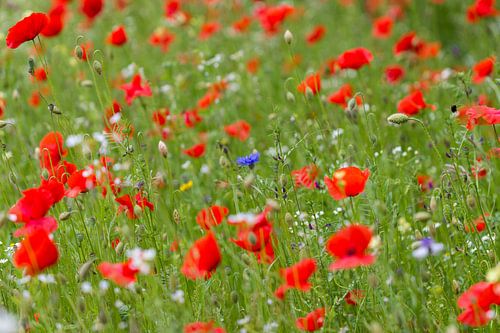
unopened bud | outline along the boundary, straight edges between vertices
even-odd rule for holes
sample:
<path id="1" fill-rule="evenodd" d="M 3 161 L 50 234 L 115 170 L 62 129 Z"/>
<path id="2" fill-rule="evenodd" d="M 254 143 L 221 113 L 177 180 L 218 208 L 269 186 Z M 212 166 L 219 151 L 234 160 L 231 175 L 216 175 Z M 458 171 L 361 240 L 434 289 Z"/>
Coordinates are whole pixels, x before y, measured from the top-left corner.
<path id="1" fill-rule="evenodd" d="M 102 69 L 102 64 L 97 60 L 96 59 L 93 63 L 93 67 L 97 74 L 101 75 L 102 73 L 103 67 Z"/>
<path id="2" fill-rule="evenodd" d="M 389 122 L 395 124 L 401 124 L 406 123 L 409 119 L 410 118 L 406 115 L 401 113 L 396 113 L 391 115 L 387 118 L 388 123 Z"/>
<path id="3" fill-rule="evenodd" d="M 79 281 L 84 281 L 88 275 L 89 272 L 92 267 L 94 260 L 93 258 L 92 260 L 88 261 L 81 266 L 78 271 L 78 275 Z"/>
<path id="4" fill-rule="evenodd" d="M 243 183 L 244 187 L 248 189 L 249 188 L 252 186 L 255 180 L 255 177 L 253 173 L 249 173 L 245 178 Z"/>
<path id="5" fill-rule="evenodd" d="M 422 211 L 414 214 L 414 220 L 418 222 L 424 222 L 430 220 L 432 216 L 428 212 Z"/>
<path id="6" fill-rule="evenodd" d="M 429 204 L 429 209 L 430 207 L 431 212 L 435 212 L 437 209 L 437 200 L 435 196 L 432 196 Z"/>
<path id="7" fill-rule="evenodd" d="M 286 96 L 286 100 L 291 103 L 295 103 L 295 98 L 294 94 L 289 91 L 287 91 Z"/>
<path id="8" fill-rule="evenodd" d="M 158 143 L 158 149 L 161 155 L 165 158 L 168 156 L 168 149 L 166 145 L 163 141 L 160 140 Z"/>
<path id="9" fill-rule="evenodd" d="M 35 72 L 35 64 L 34 59 L 30 57 L 28 60 L 29 70 L 28 68 L 28 73 L 33 76 Z"/>
<path id="10" fill-rule="evenodd" d="M 64 221 L 69 219 L 72 213 L 71 211 L 65 211 L 67 212 L 62 212 L 59 216 L 59 220 Z"/>
<path id="11" fill-rule="evenodd" d="M 123 253 L 124 247 L 124 243 L 120 241 L 115 247 L 115 251 L 117 255 L 121 255 Z"/>
<path id="12" fill-rule="evenodd" d="M 284 34 L 284 38 L 285 42 L 289 45 L 291 45 L 291 44 L 293 40 L 293 34 L 288 30 L 286 30 Z"/>
<path id="13" fill-rule="evenodd" d="M 81 46 L 77 45 L 75 48 L 75 54 L 78 59 L 82 60 L 83 58 L 83 50 Z"/>

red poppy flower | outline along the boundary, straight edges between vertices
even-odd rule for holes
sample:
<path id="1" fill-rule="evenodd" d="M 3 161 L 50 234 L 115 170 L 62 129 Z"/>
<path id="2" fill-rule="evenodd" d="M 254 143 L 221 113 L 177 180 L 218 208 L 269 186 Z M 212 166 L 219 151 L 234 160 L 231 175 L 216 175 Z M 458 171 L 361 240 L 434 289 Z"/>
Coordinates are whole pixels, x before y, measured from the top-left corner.
<path id="1" fill-rule="evenodd" d="M 318 167 L 314 163 L 304 167 L 300 169 L 292 171 L 291 175 L 294 180 L 296 187 L 305 187 L 311 189 L 315 188 L 315 181 L 319 173 Z"/>
<path id="2" fill-rule="evenodd" d="M 500 124 L 500 109 L 496 109 L 488 106 L 482 105 L 473 105 L 471 106 L 465 106 L 459 109 L 457 117 L 462 121 L 466 122 L 466 128 L 471 131 L 475 126 L 480 125 L 491 125 Z"/>
<path id="3" fill-rule="evenodd" d="M 106 43 L 116 46 L 120 46 L 124 45 L 127 41 L 127 35 L 124 27 L 120 25 L 120 26 L 115 27 L 108 36 L 106 41 L 108 42 Z"/>
<path id="4" fill-rule="evenodd" d="M 41 167 L 50 171 L 58 164 L 63 156 L 66 156 L 67 152 L 63 147 L 63 137 L 61 133 L 57 132 L 50 132 L 42 138 L 39 144 L 40 158 L 40 163 Z"/>
<path id="5" fill-rule="evenodd" d="M 193 280 L 198 279 L 208 279 L 215 271 L 221 260 L 220 250 L 215 237 L 213 233 L 210 230 L 206 235 L 195 242 L 189 250 L 184 259 L 183 265 L 181 269 L 182 274 L 188 278 Z"/>
<path id="6" fill-rule="evenodd" d="M 166 0 L 165 3 L 165 16 L 168 18 L 172 18 L 175 14 L 179 12 L 181 8 L 181 1 L 179 0 Z"/>
<path id="7" fill-rule="evenodd" d="M 371 172 L 367 169 L 363 171 L 356 167 L 346 167 L 338 170 L 334 172 L 331 179 L 326 176 L 324 178 L 325 183 L 331 196 L 336 200 L 341 200 L 348 197 L 353 197 L 358 195 L 364 191 L 365 185 Z"/>
<path id="8" fill-rule="evenodd" d="M 13 258 L 14 264 L 16 267 L 25 269 L 26 274 L 34 276 L 47 268 L 53 265 L 57 262 L 59 254 L 56 246 L 50 238 L 46 231 L 42 229 L 37 229 L 22 240 L 21 245 L 14 254 Z"/>
<path id="9" fill-rule="evenodd" d="M 159 46 L 163 52 L 167 52 L 168 51 L 171 44 L 175 39 L 175 35 L 168 30 L 168 29 L 162 27 L 157 29 L 156 29 L 150 37 L 149 40 L 150 44 L 151 44 L 155 46 Z"/>
<path id="10" fill-rule="evenodd" d="M 197 158 L 202 157 L 205 153 L 206 148 L 206 144 L 202 143 L 199 143 L 187 149 L 183 150 L 183 153 L 193 158 Z"/>
<path id="11" fill-rule="evenodd" d="M 66 4 L 62 3 L 56 2 L 53 6 L 48 13 L 48 22 L 44 29 L 41 31 L 41 35 L 48 37 L 54 37 L 60 34 L 60 33 L 64 27 L 64 17 L 66 13 Z"/>
<path id="12" fill-rule="evenodd" d="M 224 127 L 225 132 L 230 136 L 238 139 L 243 142 L 247 140 L 250 134 L 251 127 L 250 124 L 243 120 L 240 120 Z"/>
<path id="13" fill-rule="evenodd" d="M 307 34 L 306 39 L 307 43 L 312 44 L 313 44 L 319 41 L 323 38 L 326 33 L 326 29 L 323 25 L 319 25 L 315 27 L 314 28 L 311 32 Z"/>
<path id="14" fill-rule="evenodd" d="M 477 84 L 481 83 L 489 76 L 493 73 L 494 66 L 496 59 L 495 57 L 490 57 L 480 61 L 472 67 L 473 74 L 472 81 Z"/>
<path id="15" fill-rule="evenodd" d="M 349 305 L 355 306 L 359 304 L 359 303 L 364 297 L 363 291 L 358 289 L 354 289 L 354 290 L 349 291 L 344 298 L 345 302 Z"/>
<path id="16" fill-rule="evenodd" d="M 6 102 L 5 99 L 3 99 L 0 95 L 0 120 L 3 116 L 5 111 L 6 106 Z"/>
<path id="17" fill-rule="evenodd" d="M 372 54 L 368 49 L 364 48 L 357 48 L 346 51 L 337 58 L 337 63 L 341 69 L 352 69 L 356 70 L 364 66 L 369 64 L 374 58 Z"/>
<path id="18" fill-rule="evenodd" d="M 138 218 L 134 209 L 135 204 L 143 210 L 147 207 L 149 210 L 154 211 L 154 205 L 150 202 L 144 197 L 143 197 L 141 191 L 134 196 L 134 202 L 129 194 L 124 195 L 115 199 L 116 202 L 120 204 L 118 211 L 120 213 L 126 211 L 127 215 L 129 219 L 134 219 Z"/>
<path id="19" fill-rule="evenodd" d="M 98 265 L 97 269 L 101 274 L 105 278 L 111 280 L 120 286 L 125 287 L 129 287 L 134 284 L 137 280 L 137 275 L 140 271 L 132 265 L 132 261 L 131 259 L 123 263 L 115 263 L 103 262 Z"/>
<path id="20" fill-rule="evenodd" d="M 337 91 L 333 93 L 328 97 L 328 101 L 333 104 L 337 104 L 343 106 L 344 108 L 347 107 L 347 104 L 349 100 L 353 97 L 353 93 L 351 85 L 347 83 L 340 87 Z M 360 96 L 356 96 L 356 101 L 358 105 L 362 104 L 362 100 Z"/>
<path id="21" fill-rule="evenodd" d="M 411 31 L 401 36 L 394 46 L 393 51 L 395 55 L 402 54 L 400 53 L 407 52 L 413 52 L 415 53 L 422 47 L 423 43 L 413 30 Z"/>
<path id="22" fill-rule="evenodd" d="M 383 39 L 388 38 L 391 34 L 393 26 L 393 22 L 394 23 L 392 18 L 388 16 L 384 16 L 379 18 L 374 21 L 372 31 L 372 35 L 376 38 Z"/>
<path id="23" fill-rule="evenodd" d="M 247 16 L 244 16 L 232 24 L 232 27 L 234 31 L 241 33 L 246 31 L 250 25 L 252 21 L 251 17 Z"/>
<path id="24" fill-rule="evenodd" d="M 478 327 L 486 325 L 492 318 L 488 313 L 490 310 L 491 305 L 500 305 L 500 283 L 480 282 L 473 285 L 457 299 L 457 303 L 458 307 L 464 310 L 457 318 L 458 321 L 472 327 Z"/>
<path id="25" fill-rule="evenodd" d="M 214 89 L 209 89 L 203 97 L 199 100 L 198 100 L 197 104 L 200 109 L 205 109 L 209 107 L 212 104 L 220 97 L 220 93 L 218 90 Z"/>
<path id="26" fill-rule="evenodd" d="M 142 79 L 140 75 L 136 74 L 130 83 L 124 84 L 120 87 L 126 94 L 125 98 L 128 105 L 131 105 L 134 99 L 141 96 L 147 97 L 152 96 L 152 92 L 150 87 L 147 83 L 142 84 Z"/>
<path id="27" fill-rule="evenodd" d="M 210 207 L 200 210 L 196 217 L 196 221 L 203 229 L 208 230 L 212 227 L 221 224 L 223 220 L 229 213 L 229 209 L 225 207 L 215 205 Z"/>
<path id="28" fill-rule="evenodd" d="M 495 0 L 476 0 L 475 3 L 468 7 L 467 12 L 467 20 L 471 23 L 477 22 L 480 18 L 493 17 L 499 14 L 495 7 Z"/>
<path id="29" fill-rule="evenodd" d="M 306 79 L 299 84 L 297 88 L 298 91 L 305 94 L 308 89 L 315 95 L 321 90 L 321 78 L 319 73 L 315 73 L 306 77 Z"/>
<path id="30" fill-rule="evenodd" d="M 255 74 L 258 70 L 260 67 L 260 62 L 259 58 L 253 58 L 249 60 L 248 61 L 246 65 L 247 71 L 251 74 Z"/>
<path id="31" fill-rule="evenodd" d="M 219 327 L 215 327 L 215 324 L 212 322 L 196 322 L 188 324 L 184 327 L 184 333 L 227 333 L 224 329 Z"/>
<path id="32" fill-rule="evenodd" d="M 290 267 L 283 269 L 281 269 L 280 274 L 284 280 L 284 282 L 275 292 L 276 297 L 283 299 L 287 290 L 292 289 L 296 289 L 302 291 L 307 291 L 311 288 L 311 284 L 308 281 L 311 275 L 315 272 L 317 268 L 316 261 L 313 259 L 305 259 Z"/>
<path id="33" fill-rule="evenodd" d="M 199 39 L 202 40 L 206 40 L 213 36 L 216 33 L 221 29 L 221 25 L 217 22 L 207 22 L 202 25 L 199 35 Z"/>
<path id="34" fill-rule="evenodd" d="M 431 177 L 430 176 L 421 174 L 422 175 L 417 175 L 417 181 L 420 188 L 422 192 L 425 192 L 430 190 L 433 189 L 433 182 Z"/>
<path id="35" fill-rule="evenodd" d="M 477 232 L 481 232 L 485 230 L 486 228 L 486 223 L 483 217 L 484 216 L 479 216 L 479 217 L 475 219 L 472 223 L 472 228 L 468 225 L 466 223 L 465 227 L 465 231 L 471 233 Z M 485 213 L 485 217 L 489 217 L 490 215 L 489 213 Z"/>
<path id="36" fill-rule="evenodd" d="M 423 94 L 421 90 L 416 90 L 410 94 L 406 96 L 398 102 L 397 108 L 398 112 L 411 116 L 419 113 L 419 111 L 424 109 L 428 107 L 434 110 L 435 106 L 426 103 L 424 99 Z"/>
<path id="37" fill-rule="evenodd" d="M 306 317 L 297 318 L 296 322 L 296 327 L 301 330 L 311 332 L 318 330 L 322 328 L 324 324 L 325 316 L 326 311 L 325 308 L 319 308 L 307 314 Z"/>
<path id="38" fill-rule="evenodd" d="M 191 110 L 187 110 L 183 112 L 184 122 L 186 126 L 186 127 L 191 128 L 193 127 L 202 121 L 203 119 L 199 114 L 197 109 L 193 109 Z"/>
<path id="39" fill-rule="evenodd" d="M 89 21 L 92 21 L 101 13 L 104 6 L 104 0 L 81 0 L 81 5 L 80 9 L 82 13 L 86 16 Z"/>
<path id="40" fill-rule="evenodd" d="M 49 22 L 49 18 L 43 13 L 34 13 L 29 16 L 24 18 L 9 29 L 6 39 L 6 44 L 8 48 L 15 49 L 25 42 L 30 41 L 36 38 Z"/>
<path id="41" fill-rule="evenodd" d="M 294 12 L 294 7 L 287 4 L 283 4 L 279 5 L 272 6 L 268 5 L 261 5 L 255 9 L 255 15 L 260 23 L 262 27 L 268 35 L 272 35 L 278 32 L 279 28 L 286 18 Z"/>
<path id="42" fill-rule="evenodd" d="M 32 188 L 22 192 L 23 197 L 16 202 L 16 204 L 11 207 L 8 212 L 10 220 L 14 222 L 29 222 L 32 220 L 37 220 L 44 217 L 53 205 L 54 199 L 50 191 L 42 187 L 38 188 Z"/>
<path id="43" fill-rule="evenodd" d="M 327 251 L 336 258 L 336 261 L 330 265 L 330 270 L 334 270 L 349 269 L 361 266 L 365 266 L 373 264 L 376 258 L 372 255 L 365 253 L 372 238 L 372 231 L 367 226 L 353 224 L 349 226 L 345 227 L 340 230 L 329 239 L 326 245 Z"/>
<path id="44" fill-rule="evenodd" d="M 28 236 L 32 234 L 38 230 L 44 230 L 48 234 L 49 234 L 57 230 L 58 226 L 56 219 L 52 217 L 48 216 L 47 217 L 43 217 L 35 220 L 31 220 L 26 223 L 20 228 L 15 231 L 13 235 L 16 237 Z"/>
<path id="45" fill-rule="evenodd" d="M 65 191 L 65 196 L 71 198 L 75 198 L 81 193 L 85 193 L 92 189 L 96 187 L 96 176 L 92 168 L 86 168 L 81 170 L 76 171 L 69 176 L 66 182 L 69 188 Z"/>
<path id="46" fill-rule="evenodd" d="M 384 73 L 385 73 L 385 77 L 386 81 L 390 84 L 395 84 L 399 82 L 404 77 L 405 73 L 404 69 L 402 66 L 398 65 L 390 65 L 392 66 L 387 66 Z"/>

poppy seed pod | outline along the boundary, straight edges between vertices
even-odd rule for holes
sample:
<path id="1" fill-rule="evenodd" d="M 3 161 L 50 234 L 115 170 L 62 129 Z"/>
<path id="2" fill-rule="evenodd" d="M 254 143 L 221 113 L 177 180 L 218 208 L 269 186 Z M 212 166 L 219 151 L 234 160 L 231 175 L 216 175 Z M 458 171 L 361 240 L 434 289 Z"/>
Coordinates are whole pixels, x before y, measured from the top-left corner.
<path id="1" fill-rule="evenodd" d="M 101 75 L 103 70 L 102 65 L 98 60 L 95 60 L 93 63 L 93 67 L 97 74 L 100 75 Z"/>
<path id="2" fill-rule="evenodd" d="M 293 34 L 288 30 L 286 30 L 283 37 L 284 37 L 285 42 L 289 45 L 291 45 L 291 44 L 293 40 Z"/>
<path id="3" fill-rule="evenodd" d="M 396 113 L 391 115 L 387 118 L 388 123 L 389 122 L 395 124 L 401 124 L 406 123 L 409 119 L 410 118 L 406 115 L 401 113 Z"/>

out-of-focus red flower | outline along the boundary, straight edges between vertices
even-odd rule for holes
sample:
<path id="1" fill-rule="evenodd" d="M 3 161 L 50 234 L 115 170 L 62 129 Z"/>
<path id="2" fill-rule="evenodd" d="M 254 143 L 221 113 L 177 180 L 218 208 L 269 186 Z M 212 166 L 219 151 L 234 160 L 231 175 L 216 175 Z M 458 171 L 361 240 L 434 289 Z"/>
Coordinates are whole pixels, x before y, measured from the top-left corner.
<path id="1" fill-rule="evenodd" d="M 308 291 L 311 287 L 309 280 L 310 276 L 315 272 L 317 268 L 316 261 L 313 259 L 305 259 L 290 267 L 283 269 L 281 269 L 280 274 L 284 281 L 284 283 L 278 287 L 278 288 L 275 292 L 276 298 L 283 299 L 287 290 L 292 289 L 296 289 L 302 291 Z"/>
<path id="2" fill-rule="evenodd" d="M 344 108 L 348 106 L 346 105 L 353 96 L 353 91 L 351 85 L 348 83 L 346 83 L 328 97 L 328 101 L 333 104 L 337 104 L 343 106 Z M 356 96 L 356 101 L 358 105 L 362 104 L 362 100 L 360 96 Z"/>
<path id="3" fill-rule="evenodd" d="M 230 136 L 238 139 L 243 142 L 247 140 L 250 135 L 250 133 L 251 127 L 249 123 L 243 120 L 240 120 L 224 127 L 224 131 Z"/>
<path id="4" fill-rule="evenodd" d="M 183 265 L 181 269 L 182 274 L 188 278 L 193 280 L 198 279 L 209 279 L 221 261 L 221 253 L 215 237 L 213 233 L 210 230 L 206 235 L 196 241 L 189 250 L 184 259 Z"/>
<path id="5" fill-rule="evenodd" d="M 81 12 L 85 15 L 90 22 L 94 20 L 102 11 L 104 6 L 104 0 L 80 0 L 81 4 L 80 8 Z"/>
<path id="6" fill-rule="evenodd" d="M 390 84 L 395 84 L 399 83 L 404 76 L 405 72 L 403 67 L 399 65 L 391 65 L 386 67 L 385 72 L 384 71 L 386 81 Z"/>
<path id="7" fill-rule="evenodd" d="M 479 216 L 473 221 L 472 222 L 472 227 L 468 224 L 465 225 L 465 231 L 471 233 L 477 232 L 481 232 L 485 230 L 486 228 L 486 222 L 483 216 Z M 485 213 L 484 215 L 485 217 L 489 217 L 490 215 L 489 213 Z"/>
<path id="8" fill-rule="evenodd" d="M 134 209 L 135 205 L 139 206 L 143 211 L 147 207 L 149 210 L 154 211 L 154 205 L 150 202 L 143 196 L 141 191 L 134 196 L 134 200 L 132 200 L 132 197 L 128 194 L 115 198 L 115 201 L 120 204 L 119 209 L 118 208 L 119 213 L 125 211 L 129 219 L 134 219 L 138 218 Z"/>
<path id="9" fill-rule="evenodd" d="M 474 105 L 470 106 L 465 106 L 459 109 L 457 116 L 461 121 L 466 122 L 466 128 L 471 131 L 475 126 L 480 125 L 491 125 L 500 124 L 500 109 L 496 109 L 485 105 Z"/>
<path id="10" fill-rule="evenodd" d="M 159 27 L 161 28 L 156 29 L 151 35 L 149 39 L 150 44 L 160 47 L 163 52 L 168 52 L 169 48 L 171 44 L 175 39 L 175 35 L 172 33 L 167 29 L 163 27 Z"/>
<path id="11" fill-rule="evenodd" d="M 358 289 L 354 289 L 349 291 L 344 298 L 344 300 L 346 303 L 346 304 L 354 306 L 358 305 L 359 303 L 364 297 L 363 291 Z"/>
<path id="12" fill-rule="evenodd" d="M 181 1 L 179 0 L 166 0 L 165 3 L 165 16 L 168 18 L 173 18 L 175 14 L 177 14 L 181 9 Z"/>
<path id="13" fill-rule="evenodd" d="M 477 84 L 478 84 L 482 83 L 485 79 L 493 73 L 494 65 L 496 61 L 496 57 L 489 57 L 487 58 L 482 60 L 475 64 L 472 69 L 473 73 L 472 81 Z"/>
<path id="14" fill-rule="evenodd" d="M 242 33 L 248 30 L 249 27 L 252 22 L 252 18 L 248 16 L 244 16 L 239 19 L 240 20 L 235 21 L 232 25 L 233 30 L 237 32 Z"/>
<path id="15" fill-rule="evenodd" d="M 36 68 L 33 75 L 36 80 L 39 81 L 46 81 L 47 79 L 47 74 L 44 68 L 42 67 L 38 67 L 40 68 Z"/>
<path id="16" fill-rule="evenodd" d="M 121 88 L 126 94 L 125 98 L 128 105 L 131 105 L 134 99 L 141 96 L 148 97 L 152 96 L 152 92 L 150 86 L 146 81 L 143 85 L 141 75 L 136 74 L 130 83 L 122 84 Z"/>
<path id="17" fill-rule="evenodd" d="M 488 313 L 492 305 L 500 305 L 500 283 L 486 282 L 480 282 L 473 285 L 458 298 L 457 303 L 459 308 L 463 309 L 463 311 L 457 318 L 458 321 L 472 327 L 478 327 L 486 325 L 492 318 Z"/>
<path id="18" fill-rule="evenodd" d="M 497 16 L 499 12 L 495 7 L 495 0 L 476 0 L 474 4 L 473 4 L 467 8 L 467 19 L 469 23 L 476 23 L 479 19 L 484 18 Z"/>
<path id="19" fill-rule="evenodd" d="M 307 314 L 305 317 L 298 318 L 296 321 L 296 327 L 301 330 L 311 332 L 318 330 L 322 328 L 324 324 L 325 316 L 326 311 L 325 308 L 319 308 Z"/>
<path id="20" fill-rule="evenodd" d="M 221 25 L 217 22 L 207 22 L 202 25 L 199 35 L 199 39 L 202 40 L 206 40 L 213 36 L 216 33 L 221 29 Z"/>
<path id="21" fill-rule="evenodd" d="M 421 90 L 415 90 L 415 91 L 406 96 L 398 102 L 397 108 L 398 112 L 411 116 L 417 114 L 422 110 L 429 107 L 433 110 L 435 109 L 435 106 L 426 103 L 424 99 L 423 94 Z"/>
<path id="22" fill-rule="evenodd" d="M 219 327 L 215 327 L 215 326 L 214 322 L 195 322 L 193 323 L 187 324 L 184 328 L 184 333 L 226 333 L 226 332 L 223 328 Z"/>
<path id="23" fill-rule="evenodd" d="M 206 148 L 206 144 L 204 143 L 198 143 L 200 144 L 196 144 L 189 148 L 184 150 L 183 151 L 184 154 L 193 158 L 197 158 L 202 157 L 205 153 Z"/>
<path id="24" fill-rule="evenodd" d="M 298 91 L 305 94 L 308 89 L 315 95 L 321 90 L 321 78 L 319 73 L 315 73 L 306 77 L 306 79 L 299 84 L 297 88 Z"/>
<path id="25" fill-rule="evenodd" d="M 183 112 L 184 124 L 185 122 L 186 127 L 191 128 L 195 126 L 197 124 L 201 122 L 203 118 L 200 116 L 197 109 L 193 109 L 191 110 L 187 110 Z"/>
<path id="26" fill-rule="evenodd" d="M 259 58 L 256 57 L 249 60 L 248 61 L 246 65 L 247 70 L 250 74 L 254 74 L 259 70 L 260 66 L 260 62 Z"/>
<path id="27" fill-rule="evenodd" d="M 256 8 L 254 13 L 257 19 L 260 23 L 265 32 L 269 35 L 273 35 L 277 33 L 281 25 L 288 16 L 294 12 L 294 7 L 290 5 L 286 4 L 282 4 L 273 6 L 269 5 L 263 4 Z"/>
<path id="28" fill-rule="evenodd" d="M 6 39 L 6 44 L 8 48 L 15 49 L 25 42 L 30 41 L 36 38 L 46 26 L 49 22 L 49 18 L 43 13 L 34 13 L 24 18 L 9 29 Z"/>
<path id="29" fill-rule="evenodd" d="M 392 18 L 388 16 L 384 16 L 376 19 L 373 24 L 372 31 L 372 35 L 376 38 L 383 39 L 388 38 L 391 34 L 394 22 Z"/>
<path id="30" fill-rule="evenodd" d="M 44 217 L 54 203 L 51 193 L 47 189 L 41 188 L 32 188 L 22 192 L 23 196 L 10 208 L 8 212 L 10 220 L 16 222 L 28 222 L 32 220 L 36 220 Z"/>
<path id="31" fill-rule="evenodd" d="M 132 261 L 131 259 L 123 263 L 115 263 L 103 262 L 98 265 L 97 269 L 105 279 L 108 279 L 114 282 L 118 285 L 124 287 L 129 287 L 134 284 L 137 280 L 137 275 L 140 271 L 132 265 Z"/>
<path id="32" fill-rule="evenodd" d="M 37 229 L 22 240 L 21 245 L 14 254 L 13 259 L 15 267 L 24 268 L 26 273 L 33 276 L 39 273 L 45 269 L 53 265 L 57 262 L 59 255 L 57 248 L 45 230 L 41 229 Z"/>
<path id="33" fill-rule="evenodd" d="M 369 64 L 374 58 L 372 54 L 368 49 L 360 47 L 361 48 L 356 48 L 348 50 L 343 53 L 338 57 L 337 62 L 338 66 L 342 69 L 352 69 L 356 70 L 364 66 Z"/>
<path id="34" fill-rule="evenodd" d="M 36 220 L 32 220 L 26 223 L 20 228 L 15 231 L 13 235 L 16 237 L 28 236 L 38 230 L 44 230 L 48 234 L 49 234 L 57 230 L 58 226 L 57 222 L 54 217 L 47 216 Z"/>
<path id="35" fill-rule="evenodd" d="M 423 43 L 417 35 L 415 31 L 411 31 L 401 36 L 394 46 L 393 51 L 395 55 L 402 54 L 400 53 L 407 52 L 418 52 L 418 50 L 422 47 Z"/>
<path id="36" fill-rule="evenodd" d="M 66 3 L 55 2 L 52 7 L 49 11 L 47 17 L 48 15 L 48 23 L 41 32 L 41 35 L 48 37 L 54 37 L 60 34 L 64 27 L 64 18 L 66 14 Z"/>
<path id="37" fill-rule="evenodd" d="M 341 200 L 350 197 L 356 196 L 363 192 L 370 173 L 369 169 L 361 170 L 353 166 L 339 169 L 333 173 L 333 175 L 331 179 L 326 176 L 324 178 L 325 183 L 331 196 L 336 200 Z"/>
<path id="38" fill-rule="evenodd" d="M 107 38 L 107 43 L 116 46 L 120 46 L 124 45 L 127 41 L 127 35 L 124 26 L 120 25 L 113 28 L 113 29 L 110 33 Z"/>
<path id="39" fill-rule="evenodd" d="M 96 187 L 96 176 L 93 169 L 89 167 L 84 169 L 73 172 L 67 179 L 68 191 L 67 189 L 64 196 L 71 198 L 75 198 L 81 193 L 85 193 L 92 189 Z"/>
<path id="40" fill-rule="evenodd" d="M 422 192 L 425 192 L 433 189 L 433 181 L 431 177 L 427 175 L 422 174 L 418 174 L 420 175 L 417 175 L 417 182 Z"/>
<path id="41" fill-rule="evenodd" d="M 326 245 L 327 251 L 336 258 L 336 261 L 330 265 L 330 270 L 338 270 L 355 268 L 361 266 L 367 266 L 373 264 L 376 258 L 372 255 L 366 253 L 367 249 L 372 237 L 372 231 L 366 226 L 354 224 L 343 228 L 333 235 L 328 241 Z"/>
<path id="42" fill-rule="evenodd" d="M 57 132 L 50 132 L 42 138 L 39 144 L 40 157 L 40 166 L 45 169 L 52 171 L 61 160 L 62 156 L 66 156 L 67 152 L 63 146 L 63 137 L 61 133 Z"/>
<path id="43" fill-rule="evenodd" d="M 310 164 L 300 169 L 292 171 L 291 175 L 294 180 L 296 187 L 305 187 L 311 189 L 315 188 L 315 181 L 318 176 L 319 172 L 318 167 L 314 164 Z"/>
<path id="44" fill-rule="evenodd" d="M 212 227 L 216 226 L 222 223 L 223 219 L 228 215 L 229 209 L 225 207 L 215 205 L 210 207 L 200 210 L 196 217 L 196 221 L 203 229 L 208 230 Z"/>
<path id="45" fill-rule="evenodd" d="M 326 33 L 326 29 L 325 26 L 321 25 L 317 25 L 317 26 L 313 28 L 313 30 L 308 33 L 306 37 L 306 39 L 307 43 L 312 44 L 313 44 L 319 41 L 323 38 Z"/>

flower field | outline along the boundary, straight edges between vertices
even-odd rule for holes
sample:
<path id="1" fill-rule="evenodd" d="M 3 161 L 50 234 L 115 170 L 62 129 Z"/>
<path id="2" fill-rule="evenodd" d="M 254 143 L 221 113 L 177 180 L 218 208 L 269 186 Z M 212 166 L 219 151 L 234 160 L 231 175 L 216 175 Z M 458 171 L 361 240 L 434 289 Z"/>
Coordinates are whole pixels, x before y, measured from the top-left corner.
<path id="1" fill-rule="evenodd" d="M 0 0 L 0 255 L 0 333 L 35 332 L 144 332 L 205 333 L 360 332 L 500 332 L 500 277 L 500 77 L 500 7 L 494 0 L 321 0 L 299 1 L 203 0 L 56 0 L 36 1 Z"/>

